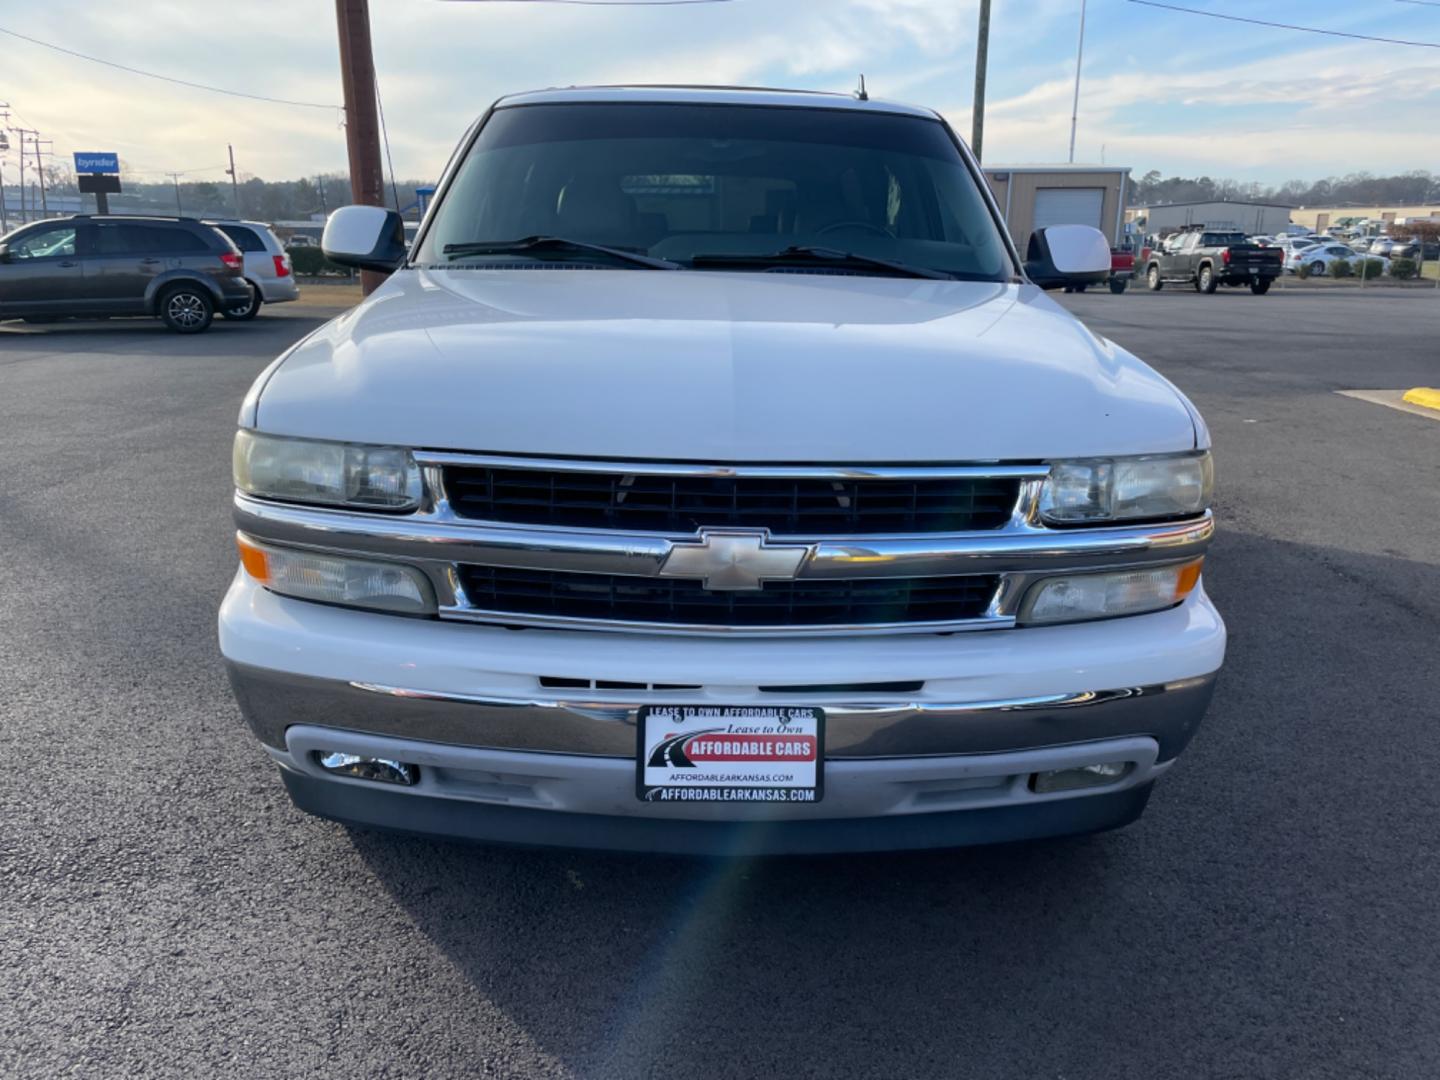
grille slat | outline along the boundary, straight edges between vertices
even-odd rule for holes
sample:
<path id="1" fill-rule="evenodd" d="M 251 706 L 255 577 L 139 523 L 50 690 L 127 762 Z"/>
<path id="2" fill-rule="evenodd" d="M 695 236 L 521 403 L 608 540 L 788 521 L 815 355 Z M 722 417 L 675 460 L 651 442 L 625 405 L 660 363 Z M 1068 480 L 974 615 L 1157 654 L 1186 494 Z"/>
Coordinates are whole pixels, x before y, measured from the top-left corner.
<path id="1" fill-rule="evenodd" d="M 473 608 L 514 614 L 661 624 L 688 624 L 745 627 L 783 627 L 956 621 L 983 616 L 999 582 L 996 575 L 914 578 L 845 579 L 769 583 L 756 591 L 710 591 L 698 581 L 464 565 L 457 568 L 466 597 Z"/>
<path id="2" fill-rule="evenodd" d="M 1001 528 L 1009 519 L 1018 495 L 1018 479 L 1001 477 L 950 477 L 913 480 L 667 476 L 499 468 L 486 466 L 446 466 L 443 476 L 451 507 L 459 517 L 499 522 L 600 529 L 690 533 L 701 527 L 768 528 L 773 535 L 856 535 L 978 531 Z"/>

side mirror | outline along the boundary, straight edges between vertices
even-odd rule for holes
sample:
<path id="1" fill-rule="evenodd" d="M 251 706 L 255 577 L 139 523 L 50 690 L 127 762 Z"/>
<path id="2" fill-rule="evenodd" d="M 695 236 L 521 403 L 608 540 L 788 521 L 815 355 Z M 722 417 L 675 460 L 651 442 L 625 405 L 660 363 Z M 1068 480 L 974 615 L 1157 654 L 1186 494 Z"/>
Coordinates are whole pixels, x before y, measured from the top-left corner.
<path id="1" fill-rule="evenodd" d="M 1099 284 L 1105 281 L 1111 270 L 1111 254 L 1108 242 L 1100 230 L 1084 225 L 1054 225 L 1034 231 L 1029 240 L 1025 265 L 1026 274 L 1034 284 L 1048 290 L 1079 284 Z"/>
<path id="2" fill-rule="evenodd" d="M 327 220 L 321 244 L 325 256 L 335 263 L 365 270 L 392 272 L 402 265 L 407 257 L 402 218 L 395 211 L 373 206 L 353 205 L 337 209 Z"/>
<path id="3" fill-rule="evenodd" d="M 0 243 L 0 263 L 5 263 L 10 261 L 10 256 L 8 246 L 8 244 Z"/>

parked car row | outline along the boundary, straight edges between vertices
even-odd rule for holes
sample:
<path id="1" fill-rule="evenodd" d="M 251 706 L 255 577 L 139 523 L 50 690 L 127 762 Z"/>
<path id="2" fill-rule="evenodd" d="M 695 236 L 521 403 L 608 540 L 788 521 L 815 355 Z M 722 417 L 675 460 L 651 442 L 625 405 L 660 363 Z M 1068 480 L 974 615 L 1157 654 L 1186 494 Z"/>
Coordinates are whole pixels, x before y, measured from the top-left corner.
<path id="1" fill-rule="evenodd" d="M 1304 265 L 1313 276 L 1329 273 L 1332 264 L 1339 260 L 1352 260 L 1358 257 L 1377 260 L 1384 264 L 1384 272 L 1389 273 L 1391 259 L 1405 258 L 1430 260 L 1440 258 L 1440 242 L 1403 237 L 1379 236 L 1363 236 L 1349 241 L 1330 235 L 1309 234 L 1283 237 L 1251 236 L 1248 241 L 1263 247 L 1276 247 L 1284 252 L 1283 260 L 1286 272 L 1296 272 Z"/>
<path id="2" fill-rule="evenodd" d="M 0 238 L 0 319 L 20 318 L 28 322 L 49 322 L 68 317 L 150 316 L 179 333 L 198 333 L 208 328 L 217 312 L 230 319 L 252 320 L 264 304 L 296 300 L 299 294 L 288 255 L 269 227 L 259 222 L 202 220 L 182 217 L 114 215 L 79 215 L 30 223 Z"/>

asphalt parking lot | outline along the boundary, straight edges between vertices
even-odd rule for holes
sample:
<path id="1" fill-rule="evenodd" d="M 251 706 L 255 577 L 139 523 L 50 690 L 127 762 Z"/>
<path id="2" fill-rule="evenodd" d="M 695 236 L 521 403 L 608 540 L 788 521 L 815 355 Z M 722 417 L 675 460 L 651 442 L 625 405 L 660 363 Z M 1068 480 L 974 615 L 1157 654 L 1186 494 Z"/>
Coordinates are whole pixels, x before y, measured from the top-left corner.
<path id="1" fill-rule="evenodd" d="M 1145 357 L 1195 399 L 1214 432 L 1221 534 L 1207 562 L 1207 585 L 1230 623 L 1231 654 L 1205 728 L 1130 829 L 1087 839 L 923 855 L 719 863 L 474 847 L 353 831 L 296 813 L 233 705 L 215 647 L 214 615 L 235 563 L 229 519 L 229 447 L 241 395 L 271 357 L 330 313 L 307 307 L 185 339 L 149 323 L 0 324 L 0 740 L 0 1076 L 226 1076 L 1415 1077 L 1440 1071 L 1440 421 L 1337 395 L 1336 390 L 1440 385 L 1440 292 L 1191 291 L 1063 297 L 1095 329 Z"/>

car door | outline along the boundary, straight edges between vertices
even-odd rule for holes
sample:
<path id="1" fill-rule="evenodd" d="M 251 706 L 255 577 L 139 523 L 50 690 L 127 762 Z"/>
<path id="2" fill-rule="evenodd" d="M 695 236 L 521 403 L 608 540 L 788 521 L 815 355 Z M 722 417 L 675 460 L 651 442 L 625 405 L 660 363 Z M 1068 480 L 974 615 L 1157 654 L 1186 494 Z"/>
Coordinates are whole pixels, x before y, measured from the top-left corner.
<path id="1" fill-rule="evenodd" d="M 40 224 L 11 236 L 0 269 L 0 313 L 9 316 L 63 314 L 84 302 L 84 272 L 80 249 L 80 230 L 74 220 Z"/>
<path id="2" fill-rule="evenodd" d="M 85 263 L 87 289 L 99 311 L 117 314 L 142 314 L 145 310 L 144 300 L 149 283 L 164 267 L 164 260 L 152 252 L 148 229 L 143 225 L 117 221 L 95 221 L 92 226 L 92 241 Z"/>
<path id="3" fill-rule="evenodd" d="M 1165 277 L 1172 279 L 1186 279 L 1189 275 L 1188 267 L 1190 260 L 1187 249 L 1194 237 L 1193 233 L 1173 235 L 1166 243 L 1166 254 L 1162 262 L 1162 272 Z"/>

